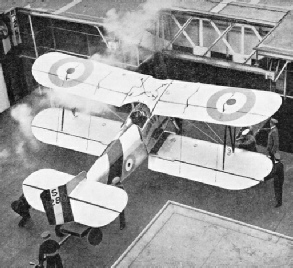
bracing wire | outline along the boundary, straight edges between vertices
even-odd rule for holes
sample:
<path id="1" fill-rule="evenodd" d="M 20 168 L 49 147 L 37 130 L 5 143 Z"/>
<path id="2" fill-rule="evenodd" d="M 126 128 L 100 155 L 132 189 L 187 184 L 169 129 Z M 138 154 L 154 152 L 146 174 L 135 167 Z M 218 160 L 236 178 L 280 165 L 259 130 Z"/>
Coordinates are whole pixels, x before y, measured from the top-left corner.
<path id="1" fill-rule="evenodd" d="M 205 135 L 216 143 L 218 143 L 220 142 L 209 135 L 199 128 L 193 124 L 189 122 L 188 123 L 188 124 L 195 128 Z"/>
<path id="2" fill-rule="evenodd" d="M 109 108 L 107 104 L 106 106 L 107 110 L 108 110 L 117 117 L 123 122 L 126 120 L 124 119 L 120 116 L 119 117 L 118 113 L 114 112 L 110 107 Z"/>
<path id="3" fill-rule="evenodd" d="M 207 126 L 214 134 L 223 144 L 223 141 L 220 137 L 211 127 L 208 123 L 204 122 Z"/>

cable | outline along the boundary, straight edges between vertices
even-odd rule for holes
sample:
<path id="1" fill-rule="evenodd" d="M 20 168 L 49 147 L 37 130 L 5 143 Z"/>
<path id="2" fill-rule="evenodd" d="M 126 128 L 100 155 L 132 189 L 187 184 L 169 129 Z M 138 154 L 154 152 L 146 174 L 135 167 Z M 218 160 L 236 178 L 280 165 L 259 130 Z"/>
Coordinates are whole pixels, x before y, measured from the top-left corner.
<path id="1" fill-rule="evenodd" d="M 212 140 L 219 144 L 219 142 L 215 139 L 209 135 L 199 128 L 194 125 L 194 124 L 187 121 L 189 125 L 190 125 L 198 130 Z"/>
<path id="2" fill-rule="evenodd" d="M 223 141 L 217 133 L 212 129 L 208 123 L 204 122 L 208 127 L 220 141 L 223 143 Z"/>

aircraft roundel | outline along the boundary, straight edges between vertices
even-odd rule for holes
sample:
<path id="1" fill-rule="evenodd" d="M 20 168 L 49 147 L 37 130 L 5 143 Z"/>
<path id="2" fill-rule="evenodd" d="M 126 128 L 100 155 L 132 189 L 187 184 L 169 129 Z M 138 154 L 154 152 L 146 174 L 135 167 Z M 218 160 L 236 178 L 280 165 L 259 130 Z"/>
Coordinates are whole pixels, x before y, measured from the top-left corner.
<path id="1" fill-rule="evenodd" d="M 236 120 L 247 114 L 254 106 L 256 101 L 256 97 L 252 90 L 247 89 L 231 88 L 226 88 L 219 91 L 214 94 L 208 99 L 207 106 L 208 107 L 207 112 L 214 120 L 219 121 L 231 121 Z"/>
<path id="2" fill-rule="evenodd" d="M 123 169 L 124 177 L 126 174 L 126 176 L 132 172 L 135 168 L 136 163 L 136 159 L 134 155 L 129 155 L 124 162 Z"/>
<path id="3" fill-rule="evenodd" d="M 51 82 L 55 85 L 59 86 L 61 85 L 65 88 L 69 88 L 75 86 L 84 82 L 92 73 L 94 69 L 94 65 L 91 61 L 79 58 L 75 58 L 69 57 L 71 58 L 65 58 L 58 61 L 52 65 L 49 71 L 49 78 Z M 57 75 L 50 75 L 55 74 Z"/>

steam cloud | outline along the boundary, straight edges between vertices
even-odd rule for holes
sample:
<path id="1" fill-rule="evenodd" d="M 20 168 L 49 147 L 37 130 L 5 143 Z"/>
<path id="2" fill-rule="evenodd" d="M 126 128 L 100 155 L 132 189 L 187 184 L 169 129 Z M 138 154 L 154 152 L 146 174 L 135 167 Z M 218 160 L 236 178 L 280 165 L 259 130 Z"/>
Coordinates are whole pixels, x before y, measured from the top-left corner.
<path id="1" fill-rule="evenodd" d="M 0 153 L 0 159 L 5 159 L 9 157 L 10 155 L 10 151 L 9 153 L 8 149 L 3 149 Z"/>
<path id="2" fill-rule="evenodd" d="M 74 109 L 78 112 L 79 112 L 91 115 L 105 115 L 109 113 L 110 112 L 114 112 L 112 106 L 92 100 L 91 100 L 70 94 L 64 93 L 61 91 L 46 88 L 45 87 L 44 92 L 51 103 L 51 106 L 58 107 L 64 107 L 64 108 L 73 110 Z"/>
<path id="3" fill-rule="evenodd" d="M 20 129 L 25 136 L 26 137 L 30 139 L 33 135 L 31 129 L 31 123 L 33 118 L 31 114 L 31 108 L 26 104 L 21 104 L 12 109 L 11 112 L 11 116 L 19 123 L 20 127 Z"/>
<path id="4" fill-rule="evenodd" d="M 166 9 L 171 8 L 175 5 L 176 1 L 172 0 L 166 0 L 162 1 L 154 0 L 149 0 L 139 6 L 139 9 L 132 12 L 123 13 L 123 15 L 120 14 L 114 9 L 109 10 L 106 15 L 107 15 L 104 21 L 104 26 L 107 30 L 107 31 L 112 33 L 121 40 L 125 43 L 129 45 L 138 45 L 143 37 L 143 34 L 149 29 L 153 27 L 156 20 L 161 9 Z"/>
<path id="5" fill-rule="evenodd" d="M 14 149 L 14 153 L 22 160 L 22 164 L 27 168 L 31 168 L 33 165 L 30 160 L 30 158 L 27 154 L 27 148 L 30 148 L 36 151 L 40 148 L 32 133 L 31 128 L 31 124 L 33 117 L 32 113 L 32 109 L 29 105 L 25 104 L 20 104 L 11 110 L 11 115 L 14 120 L 18 122 L 20 132 L 13 132 Z"/>

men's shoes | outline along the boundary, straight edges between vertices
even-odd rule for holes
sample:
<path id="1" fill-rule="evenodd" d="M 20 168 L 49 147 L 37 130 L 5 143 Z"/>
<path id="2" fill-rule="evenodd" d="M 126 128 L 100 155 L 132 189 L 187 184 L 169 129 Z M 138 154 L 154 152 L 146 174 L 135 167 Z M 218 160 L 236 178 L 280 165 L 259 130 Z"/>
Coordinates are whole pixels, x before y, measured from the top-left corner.
<path id="1" fill-rule="evenodd" d="M 278 207 L 282 206 L 282 203 L 277 203 L 275 206 L 275 208 L 279 208 Z"/>
<path id="2" fill-rule="evenodd" d="M 27 220 L 22 219 L 21 221 L 20 219 L 20 222 L 18 224 L 19 227 L 24 227 L 27 221 Z"/>

